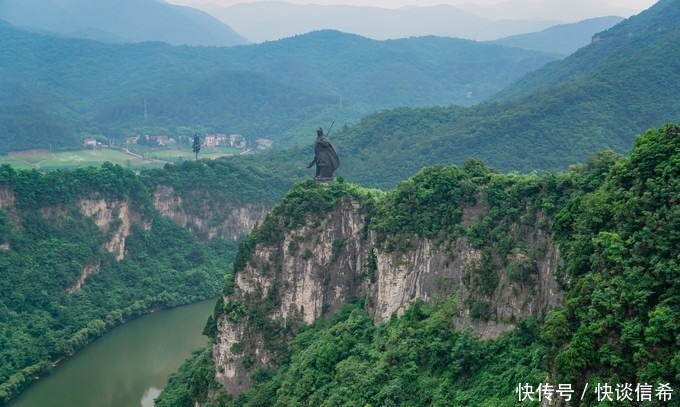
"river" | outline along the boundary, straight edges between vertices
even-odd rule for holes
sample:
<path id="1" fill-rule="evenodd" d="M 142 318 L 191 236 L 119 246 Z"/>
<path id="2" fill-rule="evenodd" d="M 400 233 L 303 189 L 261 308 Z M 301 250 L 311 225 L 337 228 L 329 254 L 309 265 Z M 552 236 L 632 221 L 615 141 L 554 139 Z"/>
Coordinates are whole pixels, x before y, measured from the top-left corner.
<path id="1" fill-rule="evenodd" d="M 40 379 L 11 403 L 7 407 L 152 407 L 154 399 L 165 385 L 168 376 L 196 349 L 206 344 L 208 339 L 200 334 L 214 307 L 215 299 L 154 313 L 134 320 L 119 326 L 84 348 L 73 357 L 54 369 L 52 373 Z"/>

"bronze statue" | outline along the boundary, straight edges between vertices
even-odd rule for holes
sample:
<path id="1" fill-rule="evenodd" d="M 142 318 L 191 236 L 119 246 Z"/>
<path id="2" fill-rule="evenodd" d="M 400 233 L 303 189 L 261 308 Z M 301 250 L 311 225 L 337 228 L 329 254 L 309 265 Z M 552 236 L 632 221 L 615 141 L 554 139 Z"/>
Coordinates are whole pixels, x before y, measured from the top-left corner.
<path id="1" fill-rule="evenodd" d="M 318 181 L 329 181 L 333 179 L 333 172 L 338 168 L 340 164 L 338 156 L 332 145 L 324 133 L 322 128 L 317 129 L 317 137 L 314 148 L 315 156 L 313 160 L 309 164 L 306 168 L 310 168 L 316 163 L 316 176 L 313 178 Z"/>

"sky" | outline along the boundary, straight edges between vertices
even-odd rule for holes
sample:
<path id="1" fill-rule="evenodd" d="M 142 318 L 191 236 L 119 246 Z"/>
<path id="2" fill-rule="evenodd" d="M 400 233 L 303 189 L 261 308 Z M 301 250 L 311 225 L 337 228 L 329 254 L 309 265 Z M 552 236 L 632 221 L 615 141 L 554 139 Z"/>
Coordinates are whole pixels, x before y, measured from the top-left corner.
<path id="1" fill-rule="evenodd" d="M 411 5 L 424 6 L 443 4 L 455 5 L 465 3 L 482 4 L 491 4 L 503 2 L 505 0 L 283 0 L 290 3 L 303 4 L 337 5 L 338 4 L 387 8 L 397 8 Z M 264 0 L 165 0 L 169 3 L 197 7 L 204 5 L 211 5 L 228 6 L 241 3 L 250 3 Z M 602 0 L 603 2 L 613 6 L 627 8 L 637 12 L 647 9 L 658 0 Z M 567 3 L 572 0 L 559 0 Z M 541 0 L 532 0 L 537 2 Z"/>

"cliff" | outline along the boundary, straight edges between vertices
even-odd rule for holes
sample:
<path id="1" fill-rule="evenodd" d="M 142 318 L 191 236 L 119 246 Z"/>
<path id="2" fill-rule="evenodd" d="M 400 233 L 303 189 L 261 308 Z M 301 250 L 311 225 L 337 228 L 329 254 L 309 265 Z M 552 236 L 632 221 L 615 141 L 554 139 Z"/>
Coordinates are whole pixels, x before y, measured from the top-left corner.
<path id="1" fill-rule="evenodd" d="M 454 297 L 456 314 L 450 322 L 461 329 L 470 327 L 478 331 L 482 338 L 495 338 L 501 333 L 513 329 L 515 322 L 532 317 L 542 317 L 550 309 L 560 304 L 562 296 L 556 276 L 563 261 L 545 215 L 532 199 L 495 201 L 485 188 L 472 189 L 469 196 L 460 195 L 457 202 L 450 200 L 442 210 L 458 213 L 434 231 L 413 233 L 396 219 L 406 219 L 412 227 L 420 216 L 428 216 L 438 209 L 419 208 L 419 216 L 403 217 L 404 202 L 429 204 L 416 193 L 403 195 L 408 186 L 386 195 L 344 183 L 319 184 L 304 182 L 297 185 L 242 245 L 235 266 L 235 276 L 216 307 L 216 333 L 212 353 L 216 368 L 216 379 L 230 394 L 239 394 L 252 385 L 251 373 L 259 366 L 269 369 L 276 368 L 285 352 L 285 346 L 301 324 L 309 324 L 321 317 L 333 315 L 353 299 L 365 298 L 366 309 L 376 325 L 388 321 L 393 314 L 400 315 L 418 299 L 428 302 Z M 428 187 L 430 191 L 458 189 L 448 185 L 451 168 L 436 168 L 421 177 L 443 185 Z M 386 230 L 395 226 L 402 232 L 386 235 Z M 492 237 L 499 229 L 504 232 L 501 240 Z M 512 211 L 500 208 L 512 201 Z M 503 187 L 506 192 L 516 186 L 512 183 Z M 463 186 L 470 180 L 454 181 Z"/>
<path id="2" fill-rule="evenodd" d="M 172 307 L 214 297 L 219 293 L 225 271 L 221 265 L 231 261 L 233 254 L 227 241 L 216 249 L 199 241 L 186 230 L 174 224 L 154 209 L 151 193 L 135 173 L 119 166 L 106 163 L 98 168 L 91 167 L 69 171 L 40 172 L 15 170 L 7 165 L 0 166 L 0 308 L 0 332 L 11 333 L 0 350 L 0 359 L 6 361 L 0 367 L 0 405 L 6 403 L 51 368 L 54 361 L 72 354 L 107 331 L 123 322 L 158 308 Z"/>
<path id="3" fill-rule="evenodd" d="M 153 194 L 153 205 L 158 212 L 167 217 L 177 224 L 187 229 L 195 235 L 205 239 L 210 239 L 218 237 L 230 240 L 237 240 L 251 231 L 257 223 L 261 222 L 269 211 L 270 207 L 263 203 L 246 203 L 239 205 L 233 202 L 203 197 L 184 197 L 168 185 L 158 185 Z"/>
<path id="4" fill-rule="evenodd" d="M 203 241 L 208 241 L 216 238 L 237 241 L 252 230 L 256 224 L 262 222 L 265 216 L 291 186 L 291 181 L 284 176 L 266 167 L 257 167 L 249 163 L 245 166 L 240 157 L 193 162 L 186 161 L 179 164 L 166 166 L 162 169 L 155 169 L 142 173 L 140 177 L 151 193 L 153 205 L 156 210 Z"/>

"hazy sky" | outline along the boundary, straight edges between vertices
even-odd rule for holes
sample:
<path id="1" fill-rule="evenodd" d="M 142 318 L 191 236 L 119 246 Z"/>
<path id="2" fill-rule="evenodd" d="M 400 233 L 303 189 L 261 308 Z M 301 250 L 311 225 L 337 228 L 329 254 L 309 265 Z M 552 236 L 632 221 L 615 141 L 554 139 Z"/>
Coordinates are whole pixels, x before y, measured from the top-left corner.
<path id="1" fill-rule="evenodd" d="M 508 0 L 283 0 L 290 3 L 301 4 L 311 4 L 332 5 L 343 4 L 347 5 L 366 6 L 388 8 L 395 8 L 410 5 L 426 6 L 440 4 L 447 4 L 454 5 L 463 3 L 486 4 L 491 4 L 503 2 Z M 175 4 L 194 6 L 207 5 L 213 5 L 228 6 L 240 3 L 250 3 L 264 0 L 165 0 L 170 3 Z M 637 12 L 647 9 L 658 0 L 600 0 L 613 6 L 628 8 Z M 567 3 L 572 0 L 558 0 Z M 539 2 L 542 0 L 530 0 L 535 2 Z"/>

